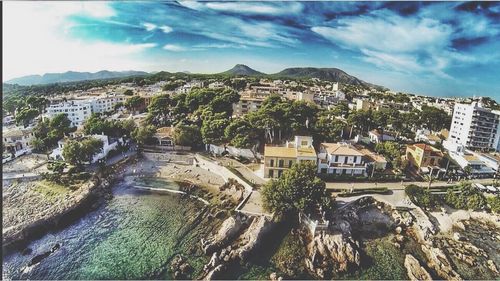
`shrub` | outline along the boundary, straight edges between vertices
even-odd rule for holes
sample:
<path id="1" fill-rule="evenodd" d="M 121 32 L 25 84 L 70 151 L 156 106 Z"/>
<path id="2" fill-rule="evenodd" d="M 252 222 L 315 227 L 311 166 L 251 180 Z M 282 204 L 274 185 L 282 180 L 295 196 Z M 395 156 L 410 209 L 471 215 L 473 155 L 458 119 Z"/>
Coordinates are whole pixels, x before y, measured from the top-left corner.
<path id="1" fill-rule="evenodd" d="M 405 187 L 405 192 L 409 197 L 412 202 L 416 205 L 424 208 L 433 209 L 437 206 L 437 202 L 436 197 L 427 190 L 415 185 L 409 185 Z"/>
<path id="2" fill-rule="evenodd" d="M 445 202 L 450 206 L 457 209 L 476 210 L 480 210 L 486 208 L 486 198 L 482 194 L 482 193 L 475 188 L 469 183 L 463 183 L 458 184 L 458 191 L 448 190 L 448 191 L 445 197 Z"/>
<path id="3" fill-rule="evenodd" d="M 498 196 L 489 197 L 487 198 L 487 202 L 490 207 L 491 211 L 498 214 L 499 212 L 500 214 L 500 196 L 496 195 Z"/>

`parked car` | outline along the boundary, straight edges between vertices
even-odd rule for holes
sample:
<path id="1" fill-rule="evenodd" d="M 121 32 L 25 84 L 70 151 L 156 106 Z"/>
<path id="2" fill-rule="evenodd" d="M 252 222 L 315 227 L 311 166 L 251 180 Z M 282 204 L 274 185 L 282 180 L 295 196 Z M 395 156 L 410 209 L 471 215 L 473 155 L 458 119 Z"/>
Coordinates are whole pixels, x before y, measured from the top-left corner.
<path id="1" fill-rule="evenodd" d="M 483 192 L 487 192 L 488 191 L 487 187 L 486 187 L 483 185 L 479 183 L 477 183 L 473 184 L 477 187 L 476 188 Z"/>
<path id="2" fill-rule="evenodd" d="M 493 186 L 486 186 L 487 190 L 487 192 L 494 193 L 494 194 L 498 192 L 497 188 L 496 188 Z"/>

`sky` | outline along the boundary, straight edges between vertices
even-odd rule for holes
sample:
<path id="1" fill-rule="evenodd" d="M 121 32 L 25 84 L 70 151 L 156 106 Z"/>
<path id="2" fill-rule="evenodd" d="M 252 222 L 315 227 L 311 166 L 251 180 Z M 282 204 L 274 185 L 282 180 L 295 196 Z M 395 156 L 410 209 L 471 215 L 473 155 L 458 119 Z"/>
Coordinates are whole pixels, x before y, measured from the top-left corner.
<path id="1" fill-rule="evenodd" d="M 222 72 L 238 64 L 245 64 L 264 73 L 274 73 L 288 67 L 335 67 L 368 82 L 384 86 L 396 91 L 439 96 L 488 96 L 500 100 L 500 2 L 204 2 L 188 1 L 166 2 L 68 2 L 45 2 L 9 1 L 3 3 L 3 81 L 26 75 L 70 71 L 131 70 L 206 73 Z"/>

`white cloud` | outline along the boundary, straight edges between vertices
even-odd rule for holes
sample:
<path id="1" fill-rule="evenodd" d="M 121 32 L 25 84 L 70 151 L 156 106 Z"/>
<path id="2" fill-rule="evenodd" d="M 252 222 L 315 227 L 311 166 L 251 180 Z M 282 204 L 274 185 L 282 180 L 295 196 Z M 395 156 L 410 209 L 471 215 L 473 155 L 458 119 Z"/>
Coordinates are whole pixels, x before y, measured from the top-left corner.
<path id="1" fill-rule="evenodd" d="M 215 10 L 226 11 L 247 14 L 264 14 L 275 15 L 295 13 L 300 12 L 303 8 L 301 3 L 297 3 L 287 2 L 281 5 L 277 5 L 272 3 L 263 3 L 241 2 L 209 2 L 204 5 L 208 8 Z"/>
<path id="2" fill-rule="evenodd" d="M 169 33 L 173 31 L 173 28 L 169 26 L 165 25 L 158 27 L 165 33 Z"/>
<path id="3" fill-rule="evenodd" d="M 177 52 L 186 51 L 187 49 L 181 46 L 172 44 L 167 44 L 163 46 L 163 49 L 170 51 Z"/>
<path id="4" fill-rule="evenodd" d="M 85 42 L 77 38 L 68 38 L 64 31 L 71 27 L 71 23 L 67 17 L 71 15 L 81 15 L 101 18 L 105 20 L 114 15 L 113 9 L 105 2 L 37 2 L 9 2 L 4 4 L 3 23 L 3 62 L 2 66 L 5 80 L 25 75 L 36 74 L 42 74 L 50 72 L 64 72 L 69 70 L 88 71 L 94 72 L 105 69 L 112 70 L 118 70 L 141 69 L 145 62 L 141 58 L 141 54 L 156 45 L 151 43 L 138 44 L 116 43 L 99 41 Z"/>
<path id="5" fill-rule="evenodd" d="M 142 24 L 147 31 L 151 31 L 157 28 L 157 26 L 155 24 L 146 22 Z"/>

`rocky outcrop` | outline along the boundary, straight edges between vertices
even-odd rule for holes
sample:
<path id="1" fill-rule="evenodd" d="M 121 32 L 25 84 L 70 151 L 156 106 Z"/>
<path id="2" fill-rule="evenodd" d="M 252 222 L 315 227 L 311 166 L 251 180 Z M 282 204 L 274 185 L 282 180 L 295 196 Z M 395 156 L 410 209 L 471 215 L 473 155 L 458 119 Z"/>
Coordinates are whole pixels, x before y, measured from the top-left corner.
<path id="1" fill-rule="evenodd" d="M 249 227 L 241 237 L 241 246 L 237 248 L 235 252 L 241 261 L 245 261 L 248 255 L 257 245 L 263 234 L 268 230 L 271 225 L 270 219 L 264 216 L 259 217 L 255 218 Z"/>
<path id="2" fill-rule="evenodd" d="M 421 266 L 419 262 L 416 258 L 411 255 L 407 254 L 409 255 L 406 255 L 404 265 L 407 271 L 408 276 L 411 281 L 432 280 L 432 278 L 425 268 Z"/>
<path id="3" fill-rule="evenodd" d="M 451 280 L 463 280 L 460 276 L 452 267 L 450 262 L 447 257 L 441 249 L 433 247 L 424 243 L 422 246 L 422 250 L 426 256 L 428 262 L 428 266 L 434 269 L 439 276 L 444 279 Z"/>
<path id="4" fill-rule="evenodd" d="M 190 279 L 189 275 L 192 270 L 192 268 L 189 264 L 186 259 L 184 259 L 181 255 L 177 255 L 172 261 L 170 267 L 172 272 L 175 279 Z"/>
<path id="5" fill-rule="evenodd" d="M 203 250 L 205 254 L 209 254 L 213 252 L 223 246 L 234 238 L 239 232 L 242 228 L 244 224 L 243 222 L 243 218 L 239 216 L 231 216 L 222 223 L 221 227 L 216 235 L 206 240 L 201 240 Z"/>
<path id="6" fill-rule="evenodd" d="M 358 267 L 360 264 L 360 254 L 358 250 L 358 245 L 350 238 L 345 236 L 340 233 L 333 234 L 322 232 L 314 237 L 308 246 L 308 250 L 309 258 L 305 260 L 308 270 L 321 279 L 330 278 L 329 274 L 332 272 L 344 272 L 353 267 Z"/>

